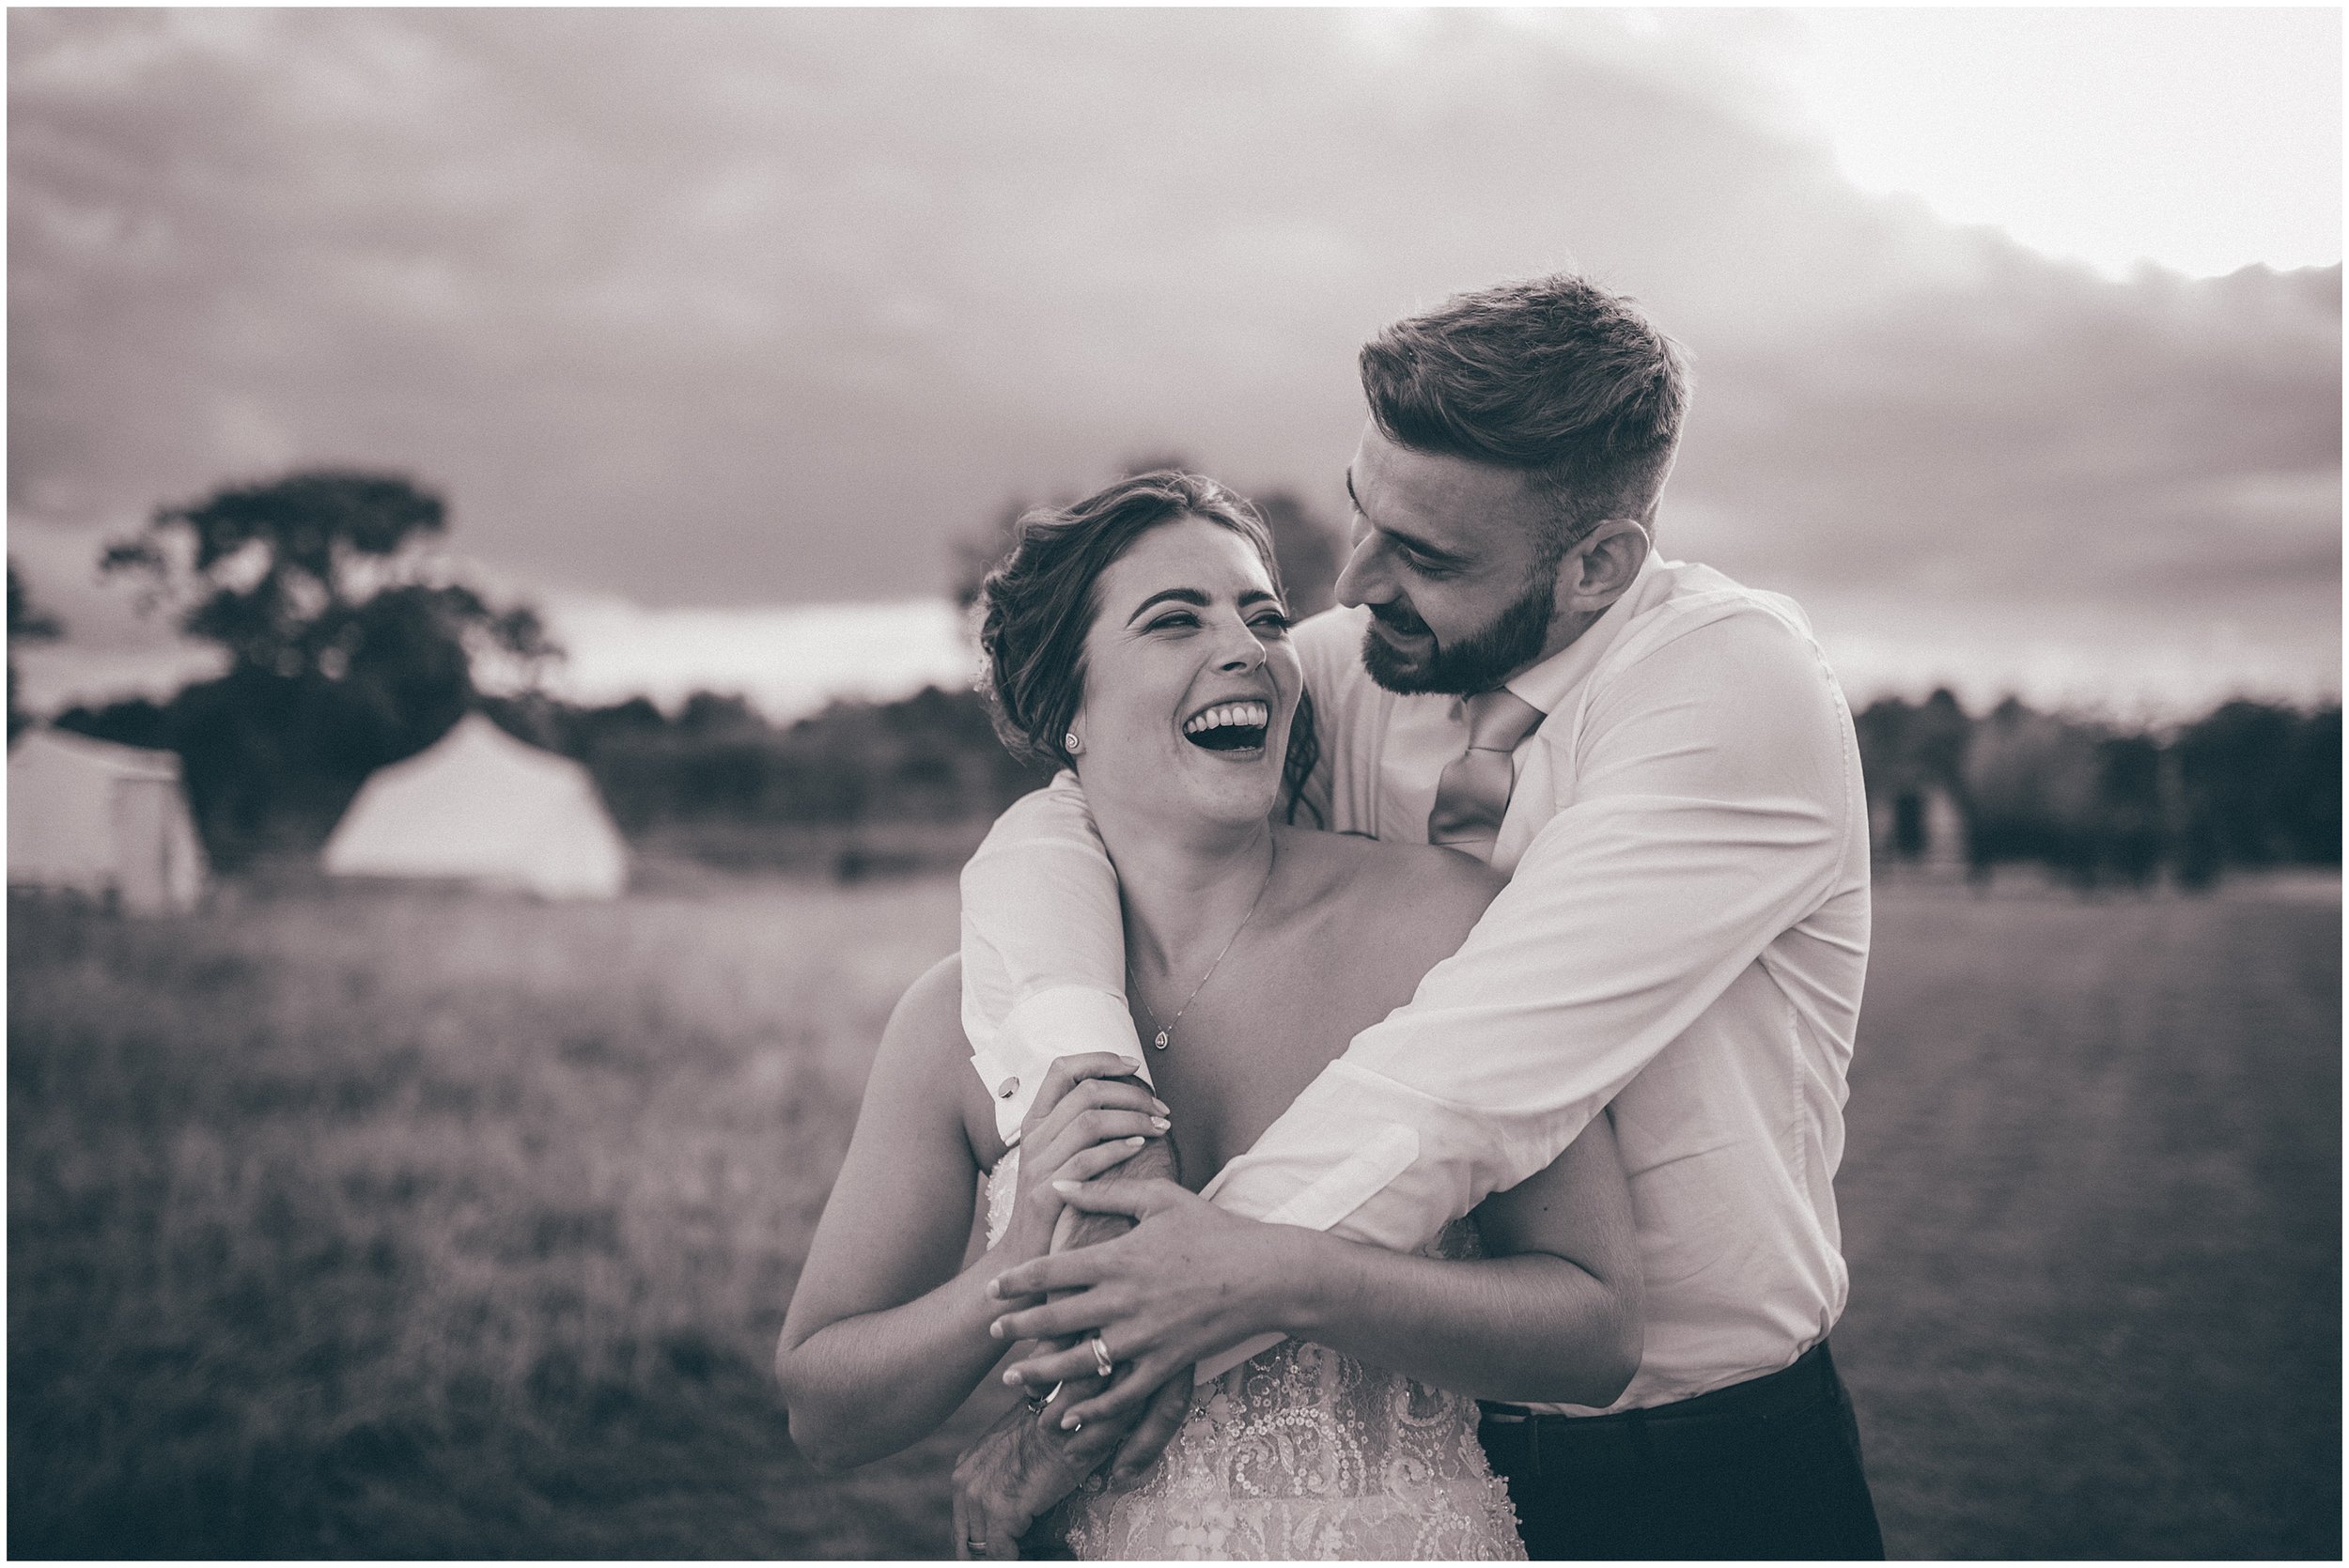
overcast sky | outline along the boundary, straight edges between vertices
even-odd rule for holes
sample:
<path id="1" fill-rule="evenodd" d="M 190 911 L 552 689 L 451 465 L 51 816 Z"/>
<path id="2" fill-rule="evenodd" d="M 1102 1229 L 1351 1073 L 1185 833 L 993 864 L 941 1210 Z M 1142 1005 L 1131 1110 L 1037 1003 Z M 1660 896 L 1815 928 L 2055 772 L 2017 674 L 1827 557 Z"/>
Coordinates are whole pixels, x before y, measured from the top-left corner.
<path id="1" fill-rule="evenodd" d="M 1175 450 L 1243 488 L 1293 487 L 1334 519 L 1361 412 L 1352 353 L 1381 322 L 1466 286 L 1568 267 L 1634 294 L 1695 354 L 1699 392 L 1663 519 L 1663 547 L 1803 599 L 1856 695 L 1933 682 L 2158 709 L 2239 688 L 2297 696 L 2339 689 L 2341 50 L 2338 12 L 1549 12 L 794 10 L 12 10 L 9 14 L 9 548 L 76 635 L 44 670 L 91 669 L 146 641 L 83 573 L 93 541 L 223 482 L 326 460 L 405 469 L 450 497 L 457 549 L 499 586 L 545 599 L 580 650 L 582 691 L 676 681 L 689 644 L 741 686 L 853 644 L 776 607 L 918 598 L 947 582 L 947 545 L 1005 501 L 1090 489 L 1130 454 Z M 934 616 L 929 662 L 955 671 L 952 624 Z"/>

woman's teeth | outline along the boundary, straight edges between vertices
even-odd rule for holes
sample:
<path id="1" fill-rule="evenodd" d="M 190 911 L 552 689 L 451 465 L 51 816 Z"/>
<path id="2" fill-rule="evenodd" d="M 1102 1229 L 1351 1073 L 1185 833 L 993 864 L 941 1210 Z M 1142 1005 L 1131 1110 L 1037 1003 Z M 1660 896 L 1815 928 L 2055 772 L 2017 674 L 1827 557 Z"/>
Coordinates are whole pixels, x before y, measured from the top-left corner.
<path id="1" fill-rule="evenodd" d="M 1212 750 L 1239 750 L 1262 747 L 1270 714 L 1268 704 L 1251 701 L 1217 706 L 1195 716 L 1182 725 L 1183 734 L 1193 742 Z"/>
<path id="2" fill-rule="evenodd" d="M 1186 734 L 1197 734 L 1211 728 L 1238 725 L 1251 725 L 1260 729 L 1268 725 L 1269 714 L 1267 705 L 1255 701 L 1218 706 L 1206 711 L 1187 722 L 1183 727 Z"/>

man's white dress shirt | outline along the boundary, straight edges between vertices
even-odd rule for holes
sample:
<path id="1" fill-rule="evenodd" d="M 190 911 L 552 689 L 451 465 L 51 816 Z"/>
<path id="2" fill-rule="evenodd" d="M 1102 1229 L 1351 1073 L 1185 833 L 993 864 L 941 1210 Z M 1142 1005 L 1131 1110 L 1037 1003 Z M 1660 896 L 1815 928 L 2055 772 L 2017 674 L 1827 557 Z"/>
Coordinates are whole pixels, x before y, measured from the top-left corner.
<path id="1" fill-rule="evenodd" d="M 1492 862 L 1512 877 L 1457 954 L 1429 970 L 1410 1003 L 1362 1032 L 1206 1191 L 1229 1211 L 1408 1251 L 1481 1200 L 1542 1170 L 1610 1105 L 1627 1173 L 1647 1286 L 1642 1365 L 1614 1409 L 1668 1404 L 1778 1370 L 1828 1333 L 1848 1293 L 1831 1181 L 1843 1149 L 1842 1116 L 1869 937 L 1868 835 L 1856 741 L 1846 705 L 1798 608 L 1703 567 L 1649 558 L 1626 596 L 1571 645 L 1507 684 L 1548 717 L 1513 755 L 1515 779 Z M 1010 808 L 963 874 L 964 1023 L 1005 1133 L 1017 1126 L 1052 1058 L 1087 1049 L 1143 1056 L 1127 1009 L 1117 883 L 1071 776 Z M 1365 611 L 1334 610 L 1295 632 L 1324 737 L 1315 793 L 1332 829 L 1423 843 L 1440 773 L 1466 742 L 1458 698 L 1386 692 L 1361 668 Z M 1204 1376 L 1272 1342 L 1265 1339 L 1202 1367 Z"/>

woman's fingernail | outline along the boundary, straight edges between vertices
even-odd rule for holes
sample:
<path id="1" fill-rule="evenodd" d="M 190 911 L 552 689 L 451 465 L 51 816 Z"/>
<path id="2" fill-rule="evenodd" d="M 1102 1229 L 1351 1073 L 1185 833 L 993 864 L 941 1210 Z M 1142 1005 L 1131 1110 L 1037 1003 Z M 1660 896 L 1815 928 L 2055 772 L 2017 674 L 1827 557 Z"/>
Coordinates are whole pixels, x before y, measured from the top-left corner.
<path id="1" fill-rule="evenodd" d="M 1136 1135 L 1122 1141 L 1127 1146 L 1140 1146 L 1147 1141 L 1142 1135 Z"/>
<path id="2" fill-rule="evenodd" d="M 1075 1196 L 1081 1188 L 1081 1184 L 1071 1180 L 1056 1179 L 1050 1184 L 1055 1190 L 1065 1197 Z"/>
<path id="3" fill-rule="evenodd" d="M 998 1319 L 989 1323 L 988 1330 L 989 1336 L 1000 1340 L 1003 1338 L 1004 1332 L 1003 1325 L 1002 1319 Z"/>
<path id="4" fill-rule="evenodd" d="M 1157 1130 L 1163 1131 L 1168 1130 L 1171 1126 L 1170 1120 L 1162 1116 L 1151 1118 L 1151 1124 Z"/>
<path id="5" fill-rule="evenodd" d="M 991 1279 L 986 1282 L 983 1293 L 988 1299 L 999 1300 L 1003 1299 L 1003 1295 L 1000 1277 Z"/>
<path id="6" fill-rule="evenodd" d="M 1143 1065 L 1143 1062 L 1137 1057 L 1121 1056 L 1118 1060 L 1131 1070 L 1139 1071 Z"/>
<path id="7" fill-rule="evenodd" d="M 1018 1386 L 1021 1380 L 1017 1371 L 1005 1371 L 1002 1376 L 1002 1381 L 1007 1386 Z"/>
<path id="8" fill-rule="evenodd" d="M 1163 1102 L 1154 1098 L 1151 1103 L 1156 1111 L 1162 1116 L 1171 1115 L 1171 1108 Z"/>
<path id="9" fill-rule="evenodd" d="M 1081 1428 L 1081 1422 L 1075 1419 L 1072 1415 L 1063 1417 L 1061 1423 L 1063 1430 L 1074 1432 Z"/>

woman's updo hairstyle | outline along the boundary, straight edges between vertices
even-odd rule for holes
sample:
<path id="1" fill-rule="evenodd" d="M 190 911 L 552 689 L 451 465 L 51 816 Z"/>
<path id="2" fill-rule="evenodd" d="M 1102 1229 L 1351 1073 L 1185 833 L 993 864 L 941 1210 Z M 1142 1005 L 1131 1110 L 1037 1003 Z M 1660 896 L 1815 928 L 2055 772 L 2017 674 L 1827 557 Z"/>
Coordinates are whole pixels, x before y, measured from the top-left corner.
<path id="1" fill-rule="evenodd" d="M 979 594 L 983 683 L 996 733 L 1018 758 L 1074 766 L 1064 741 L 1083 697 L 1085 639 L 1097 612 L 1097 585 L 1100 575 L 1145 532 L 1187 516 L 1197 516 L 1239 534 L 1255 550 L 1277 593 L 1283 588 L 1269 528 L 1249 502 L 1210 477 L 1172 471 L 1157 471 L 1121 480 L 1065 508 L 1037 508 L 1019 519 L 1008 554 L 985 578 Z M 1319 756 L 1310 699 L 1300 694 L 1283 763 L 1284 808 L 1293 820 L 1302 786 Z"/>

